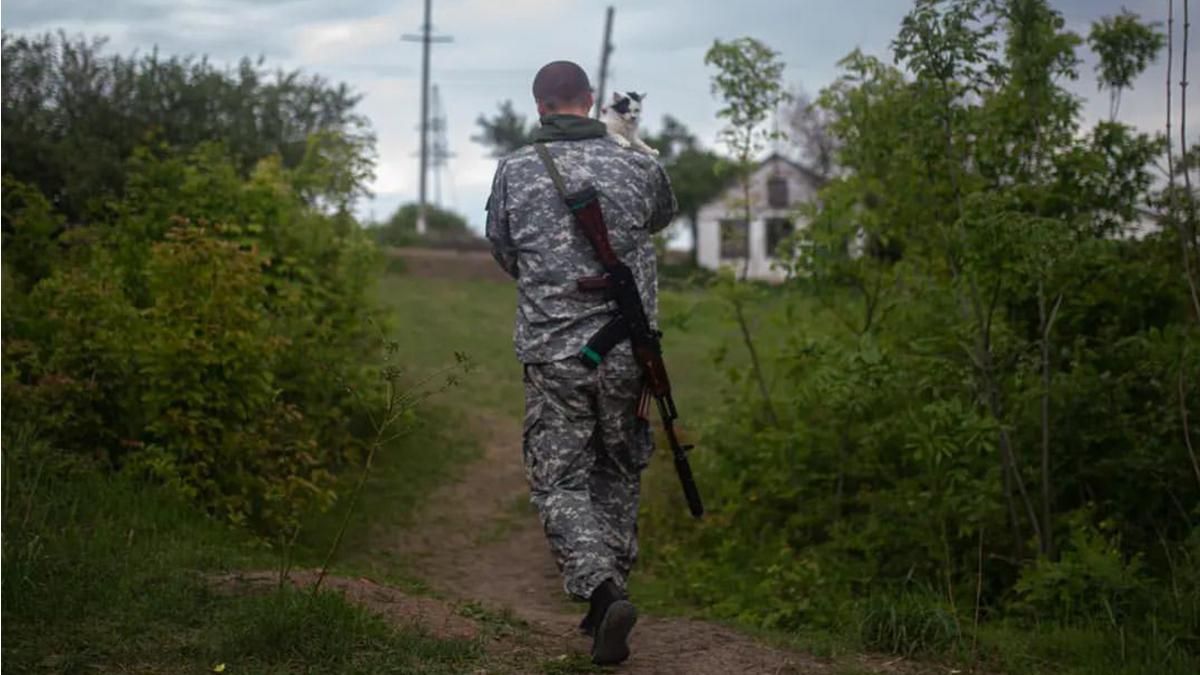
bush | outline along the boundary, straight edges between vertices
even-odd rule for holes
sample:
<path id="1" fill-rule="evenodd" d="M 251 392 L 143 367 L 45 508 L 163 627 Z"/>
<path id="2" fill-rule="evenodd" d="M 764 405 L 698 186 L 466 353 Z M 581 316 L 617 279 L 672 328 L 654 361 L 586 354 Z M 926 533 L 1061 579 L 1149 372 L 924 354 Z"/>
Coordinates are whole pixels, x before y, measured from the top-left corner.
<path id="1" fill-rule="evenodd" d="M 471 230 L 466 220 L 459 214 L 431 205 L 427 207 L 427 231 L 425 235 L 417 235 L 416 228 L 419 209 L 418 204 L 411 203 L 400 206 L 388 220 L 371 228 L 371 231 L 379 245 L 393 247 L 418 246 L 422 245 L 475 247 L 487 245 L 485 241 Z"/>
<path id="2" fill-rule="evenodd" d="M 292 528 L 301 512 L 326 506 L 333 500 L 331 471 L 359 457 L 360 442 L 354 438 L 356 406 L 346 387 L 367 391 L 368 371 L 361 355 L 377 342 L 379 314 L 370 294 L 381 258 L 355 223 L 339 213 L 327 215 L 309 206 L 293 184 L 303 170 L 286 171 L 274 160 L 263 161 L 248 179 L 241 179 L 219 146 L 207 145 L 183 157 L 158 149 L 135 152 L 127 197 L 110 205 L 110 219 L 70 229 L 51 249 L 50 263 L 18 272 L 31 283 L 28 294 L 6 294 L 4 329 L 5 421 L 34 422 L 50 434 L 50 443 L 79 454 L 98 455 L 110 466 L 168 484 L 220 517 L 267 531 Z M 32 189 L 6 181 L 5 223 L 54 222 Z M 25 240 L 5 234 L 6 268 L 9 248 Z M 10 186 L 20 199 L 7 199 Z"/>
<path id="3" fill-rule="evenodd" d="M 1190 296 L 1197 251 L 1190 205 L 1200 195 L 1166 191 L 1153 174 L 1163 143 L 1115 120 L 1084 130 L 1074 100 L 1058 83 L 1075 76 L 1077 39 L 1047 1 L 999 2 L 916 2 L 893 45 L 896 65 L 855 51 L 841 63 L 846 73 L 820 95 L 841 167 L 803 214 L 808 225 L 797 233 L 789 270 L 801 281 L 781 287 L 775 328 L 788 335 L 781 345 L 768 344 L 742 314 L 756 296 L 745 284 L 716 283 L 712 291 L 731 307 L 740 348 L 754 361 L 749 368 L 728 368 L 727 401 L 708 426 L 695 466 L 714 521 L 698 529 L 668 520 L 653 563 L 665 570 L 682 569 L 688 596 L 724 616 L 796 630 L 832 624 L 848 601 L 861 618 L 863 642 L 895 652 L 941 651 L 962 638 L 954 610 L 970 606 L 984 623 L 1009 621 L 1025 629 L 1078 628 L 1133 646 L 1126 634 L 1152 629 L 1157 637 L 1137 643 L 1167 659 L 1196 657 L 1196 591 L 1190 570 L 1200 517 L 1200 487 L 1194 467 L 1200 405 L 1200 333 Z M 896 596 L 896 589 L 929 589 L 924 596 Z M 1148 218 L 1160 226 L 1134 239 Z"/>

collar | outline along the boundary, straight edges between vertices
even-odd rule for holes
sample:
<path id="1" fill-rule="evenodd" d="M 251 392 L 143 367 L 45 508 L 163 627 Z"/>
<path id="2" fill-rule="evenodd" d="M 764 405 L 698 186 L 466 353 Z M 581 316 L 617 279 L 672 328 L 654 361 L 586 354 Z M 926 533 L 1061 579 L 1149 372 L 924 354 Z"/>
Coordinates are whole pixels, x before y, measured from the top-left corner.
<path id="1" fill-rule="evenodd" d="M 550 114 L 540 118 L 541 126 L 534 131 L 532 138 L 534 142 L 565 141 L 581 140 L 604 137 L 608 133 L 606 125 L 602 122 L 588 117 L 566 114 Z"/>

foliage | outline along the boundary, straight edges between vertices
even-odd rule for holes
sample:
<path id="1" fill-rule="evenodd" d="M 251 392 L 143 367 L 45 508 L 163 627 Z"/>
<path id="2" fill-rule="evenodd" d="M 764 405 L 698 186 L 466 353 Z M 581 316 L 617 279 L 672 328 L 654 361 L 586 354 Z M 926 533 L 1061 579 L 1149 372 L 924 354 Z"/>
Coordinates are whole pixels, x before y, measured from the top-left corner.
<path id="1" fill-rule="evenodd" d="M 470 228 L 465 218 L 458 213 L 432 205 L 427 205 L 427 233 L 423 236 L 416 234 L 416 224 L 419 208 L 416 203 L 408 203 L 400 206 L 388 220 L 370 229 L 376 241 L 383 246 L 404 246 L 436 244 L 471 244 L 480 239 Z"/>
<path id="2" fill-rule="evenodd" d="M 799 164 L 809 171 L 822 185 L 832 178 L 836 170 L 836 156 L 839 149 L 838 141 L 831 131 L 835 121 L 832 112 L 819 106 L 813 98 L 803 91 L 791 94 L 791 100 L 784 115 L 788 130 L 788 139 Z"/>
<path id="3" fill-rule="evenodd" d="M 325 214 L 308 204 L 301 191 L 319 183 L 303 165 L 289 172 L 275 159 L 262 160 L 248 180 L 239 177 L 234 158 L 211 144 L 182 157 L 163 149 L 137 151 L 127 164 L 125 198 L 108 204 L 106 218 L 67 229 L 40 259 L 24 259 L 20 276 L 29 292 L 18 294 L 4 312 L 6 423 L 35 421 L 64 450 L 101 457 L 111 467 L 163 482 L 222 518 L 270 532 L 293 528 L 302 511 L 331 503 L 332 470 L 358 456 L 358 444 L 347 421 L 355 418 L 345 386 L 368 376 L 356 356 L 371 347 L 369 294 L 378 261 L 374 247 L 347 216 Z M 19 246 L 23 231 L 43 232 L 55 219 L 30 186 L 6 178 L 4 212 L 6 265 L 10 246 Z"/>
<path id="4" fill-rule="evenodd" d="M 721 97 L 725 105 L 718 112 L 718 117 L 727 121 L 719 136 L 739 162 L 746 163 L 755 155 L 763 143 L 773 138 L 773 132 L 764 129 L 760 126 L 783 103 L 789 101 L 790 95 L 783 87 L 781 78 L 784 66 L 775 51 L 754 38 L 743 37 L 727 43 L 716 39 L 705 55 L 705 64 L 717 68 L 712 80 L 712 93 Z"/>
<path id="5" fill-rule="evenodd" d="M 692 249 L 692 264 L 696 264 L 698 234 L 698 218 L 700 209 L 717 197 L 726 186 L 726 179 L 718 172 L 722 161 L 719 155 L 700 146 L 697 140 L 682 123 L 668 115 L 663 117 L 663 126 L 659 133 L 646 138 L 647 143 L 659 151 L 659 159 L 665 167 L 677 200 L 679 213 L 687 217 L 691 233 Z"/>
<path id="6" fill-rule="evenodd" d="M 1113 673 L 1156 661 L 1184 673 L 1200 656 L 1199 596 L 1192 573 L 1200 488 L 1190 452 L 1200 433 L 1186 413 L 1200 408 L 1198 327 L 1189 311 L 1177 229 L 1146 226 L 1174 219 L 1151 171 L 1165 149 L 1162 141 L 1113 120 L 1083 129 L 1078 102 L 1061 84 L 1075 77 L 1082 41 L 1044 0 L 918 0 L 892 43 L 897 66 L 856 51 L 842 61 L 843 74 L 816 102 L 830 116 L 839 170 L 804 214 L 811 225 L 797 235 L 791 282 L 780 290 L 775 320 L 789 336 L 783 346 L 760 350 L 758 365 L 729 369 L 725 403 L 694 458 L 711 515 L 703 525 L 660 522 L 648 557 L 678 593 L 716 615 L 789 631 L 840 630 L 869 645 L 905 654 L 927 650 L 1015 664 L 989 651 L 987 625 L 1055 626 L 1059 636 L 1079 631 L 1074 646 L 1053 655 L 1063 665 L 1082 658 Z M 734 317 L 748 344 L 751 324 Z M 763 400 L 774 401 L 775 415 L 763 415 Z"/>
<path id="7" fill-rule="evenodd" d="M 511 100 L 506 100 L 499 104 L 497 113 L 491 118 L 482 114 L 478 116 L 476 123 L 480 128 L 480 134 L 470 139 L 490 149 L 491 157 L 500 158 L 530 143 L 535 126 L 526 121 L 526 117 L 515 111 Z"/>
<path id="8" fill-rule="evenodd" d="M 223 142 L 236 171 L 245 177 L 265 158 L 277 155 L 285 169 L 337 167 L 342 173 L 337 194 L 352 199 L 365 193 L 374 139 L 365 120 L 353 110 L 360 98 L 345 86 L 294 71 L 268 71 L 261 60 L 244 59 L 233 69 L 220 69 L 205 58 L 162 56 L 155 50 L 139 57 L 104 54 L 104 40 L 56 34 L 21 36 L 5 32 L 3 39 L 3 147 L 4 171 L 37 188 L 70 223 L 82 223 L 104 208 L 106 200 L 119 197 L 126 183 L 127 160 L 138 147 L 155 141 L 183 153 L 205 142 Z M 311 201 L 324 195 L 301 186 L 301 194 Z M 348 202 L 334 200 L 332 206 L 345 209 Z"/>
<path id="9" fill-rule="evenodd" d="M 719 134 L 733 157 L 732 167 L 741 189 L 739 197 L 726 205 L 748 230 L 753 220 L 753 196 L 751 190 L 751 178 L 756 157 L 767 141 L 780 138 L 783 132 L 763 128 L 763 124 L 780 106 L 790 100 L 790 93 L 783 88 L 782 77 L 784 65 L 775 51 L 754 38 L 743 37 L 726 44 L 717 39 L 705 54 L 705 64 L 716 67 L 711 86 L 712 94 L 721 96 L 724 106 L 716 114 L 727 121 Z M 778 424 L 779 418 L 770 394 L 761 362 L 746 319 L 746 306 L 756 299 L 755 288 L 737 284 L 731 276 L 721 276 L 713 286 L 729 304 L 751 361 L 751 373 L 761 395 L 763 412 L 772 424 Z M 747 251 L 739 278 L 744 281 L 749 273 L 751 258 Z"/>
<path id="10" fill-rule="evenodd" d="M 1088 38 L 1089 45 L 1099 58 L 1097 68 L 1100 89 L 1110 89 L 1110 117 L 1115 120 L 1119 107 L 1121 91 L 1132 87 L 1135 77 L 1145 71 L 1165 45 L 1165 37 L 1158 29 L 1160 25 L 1143 23 L 1137 15 L 1125 9 L 1119 15 L 1107 17 L 1093 23 Z"/>

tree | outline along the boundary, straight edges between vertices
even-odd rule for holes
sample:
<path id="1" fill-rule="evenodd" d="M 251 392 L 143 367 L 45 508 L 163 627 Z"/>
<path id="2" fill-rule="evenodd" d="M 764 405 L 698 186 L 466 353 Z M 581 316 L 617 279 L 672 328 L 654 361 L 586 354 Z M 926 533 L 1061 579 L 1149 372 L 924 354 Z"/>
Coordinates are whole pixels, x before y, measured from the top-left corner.
<path id="1" fill-rule="evenodd" d="M 103 54 L 104 39 L 72 38 L 63 33 L 26 37 L 3 33 L 3 66 L 2 158 L 6 173 L 37 187 L 72 224 L 85 220 L 125 188 L 126 162 L 136 148 L 151 142 L 184 153 L 206 142 L 219 141 L 227 148 L 242 176 L 248 176 L 262 158 L 278 154 L 286 169 L 315 161 L 314 153 L 348 160 L 355 168 L 340 175 L 339 197 L 312 194 L 342 209 L 365 191 L 373 163 L 374 137 L 366 120 L 354 110 L 361 98 L 346 86 L 295 71 L 268 71 L 261 60 L 242 59 L 234 69 L 219 69 L 203 57 L 162 57 L 156 50 L 141 57 Z M 315 149 L 310 137 L 320 134 L 324 138 Z"/>
<path id="2" fill-rule="evenodd" d="M 377 242 L 386 246 L 406 246 L 420 243 L 441 242 L 463 242 L 479 239 L 470 228 L 466 220 L 460 214 L 431 205 L 427 206 L 427 221 L 428 231 L 426 237 L 419 237 L 416 232 L 416 223 L 419 206 L 412 202 L 399 207 L 387 221 L 372 229 Z"/>
<path id="3" fill-rule="evenodd" d="M 1165 36 L 1159 31 L 1160 23 L 1143 23 L 1138 15 L 1125 9 L 1120 15 L 1103 18 L 1093 24 L 1087 41 L 1100 58 L 1097 68 L 1100 90 L 1108 89 L 1110 93 L 1110 120 L 1116 120 L 1123 90 L 1130 88 L 1135 80 L 1154 60 L 1165 44 Z"/>
<path id="4" fill-rule="evenodd" d="M 797 161 L 824 184 L 834 175 L 838 143 L 830 128 L 834 122 L 831 111 L 820 106 L 805 92 L 799 91 L 792 94 L 792 101 L 784 114 L 791 146 L 797 155 Z"/>
<path id="5" fill-rule="evenodd" d="M 717 154 L 700 146 L 697 140 L 679 120 L 667 114 L 663 119 L 663 125 L 659 134 L 647 137 L 646 142 L 659 151 L 659 158 L 665 166 L 678 202 L 679 212 L 687 218 L 692 240 L 691 259 L 694 266 L 697 262 L 698 226 L 699 210 L 717 196 L 725 186 L 726 180 L 717 172 L 722 159 Z"/>
<path id="6" fill-rule="evenodd" d="M 705 64 L 716 67 L 711 86 L 712 93 L 721 97 L 725 105 L 718 112 L 718 117 L 726 120 L 726 126 L 720 131 L 720 137 L 733 156 L 733 164 L 742 192 L 740 203 L 731 206 L 741 209 L 742 220 L 748 235 L 752 217 L 750 181 L 754 160 L 766 142 L 780 136 L 780 132 L 764 129 L 763 122 L 791 97 L 782 84 L 783 63 L 778 57 L 778 53 L 754 38 L 743 37 L 728 43 L 715 40 L 705 56 Z M 751 359 L 752 371 L 762 397 L 764 410 L 772 423 L 777 425 L 779 419 L 771 400 L 766 382 L 746 320 L 743 305 L 747 297 L 738 289 L 730 287 L 728 295 L 746 347 Z M 748 273 L 750 257 L 747 253 L 741 276 L 744 280 Z"/>
<path id="7" fill-rule="evenodd" d="M 670 115 L 664 115 L 660 132 L 656 135 L 648 135 L 645 139 L 647 143 L 660 152 L 658 157 L 661 162 L 670 163 L 681 151 L 697 148 L 697 139 L 682 122 Z"/>
<path id="8" fill-rule="evenodd" d="M 502 157 L 532 142 L 532 134 L 536 127 L 529 124 L 524 116 L 514 111 L 512 100 L 506 100 L 499 104 L 499 110 L 492 118 L 481 114 L 475 121 L 480 128 L 480 134 L 470 139 L 490 149 L 492 158 Z"/>
<path id="9" fill-rule="evenodd" d="M 752 204 L 749 183 L 755 160 L 768 141 L 781 137 L 782 132 L 765 128 L 763 123 L 791 98 L 782 85 L 783 62 L 779 60 L 778 53 L 754 38 L 744 37 L 727 43 L 716 40 L 705 55 L 705 64 L 716 67 L 711 86 L 712 93 L 722 99 L 724 106 L 717 113 L 719 118 L 726 120 L 726 126 L 721 129 L 719 137 L 732 155 L 735 174 L 742 188 L 742 199 L 732 207 L 740 209 L 747 228 L 752 220 Z M 748 272 L 748 255 L 741 276 L 745 277 Z"/>

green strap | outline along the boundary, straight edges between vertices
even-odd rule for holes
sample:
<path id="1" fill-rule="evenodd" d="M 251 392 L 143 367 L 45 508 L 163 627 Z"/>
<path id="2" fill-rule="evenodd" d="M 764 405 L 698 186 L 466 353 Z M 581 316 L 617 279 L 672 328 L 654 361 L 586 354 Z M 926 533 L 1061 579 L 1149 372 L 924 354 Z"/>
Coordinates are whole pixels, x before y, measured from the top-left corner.
<path id="1" fill-rule="evenodd" d="M 581 355 L 591 361 L 593 364 L 598 365 L 602 362 L 603 356 L 593 350 L 588 346 L 585 345 L 580 351 Z"/>
<path id="2" fill-rule="evenodd" d="M 534 148 L 547 170 L 561 198 L 566 202 L 567 192 L 563 178 L 556 166 L 550 154 L 542 142 L 534 143 Z"/>

